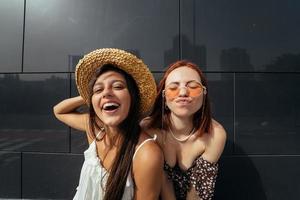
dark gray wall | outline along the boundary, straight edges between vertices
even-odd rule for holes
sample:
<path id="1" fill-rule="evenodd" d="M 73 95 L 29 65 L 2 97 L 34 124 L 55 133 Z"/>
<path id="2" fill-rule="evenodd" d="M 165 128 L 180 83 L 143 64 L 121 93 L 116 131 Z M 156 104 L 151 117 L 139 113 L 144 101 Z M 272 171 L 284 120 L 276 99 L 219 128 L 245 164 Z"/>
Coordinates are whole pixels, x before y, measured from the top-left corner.
<path id="1" fill-rule="evenodd" d="M 158 81 L 167 64 L 178 59 L 188 59 L 200 65 L 205 72 L 209 81 L 209 93 L 212 103 L 214 117 L 223 124 L 229 135 L 224 154 L 220 161 L 220 172 L 217 181 L 215 199 L 223 200 L 300 199 L 300 92 L 299 88 L 300 80 L 300 0 L 251 0 L 246 1 L 234 0 L 155 0 L 151 1 L 127 0 L 0 0 L 0 6 L 0 198 L 32 198 L 71 199 L 75 192 L 83 159 L 82 153 L 87 147 L 85 136 L 57 121 L 52 114 L 52 107 L 61 100 L 77 94 L 74 82 L 74 68 L 78 60 L 86 53 L 97 48 L 114 47 L 130 51 L 141 57 L 150 68 Z"/>

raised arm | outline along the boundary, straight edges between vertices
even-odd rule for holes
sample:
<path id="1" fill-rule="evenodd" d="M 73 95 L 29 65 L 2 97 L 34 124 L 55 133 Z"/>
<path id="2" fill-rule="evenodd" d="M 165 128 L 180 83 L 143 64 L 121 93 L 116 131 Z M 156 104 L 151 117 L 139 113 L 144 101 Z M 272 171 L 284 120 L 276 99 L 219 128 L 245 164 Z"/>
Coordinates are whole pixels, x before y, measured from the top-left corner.
<path id="1" fill-rule="evenodd" d="M 53 111 L 56 118 L 72 128 L 82 131 L 86 131 L 87 129 L 87 124 L 88 114 L 84 113 L 80 113 L 75 110 L 82 105 L 86 104 L 81 96 L 77 96 L 72 98 L 66 99 L 62 101 L 53 107 Z"/>

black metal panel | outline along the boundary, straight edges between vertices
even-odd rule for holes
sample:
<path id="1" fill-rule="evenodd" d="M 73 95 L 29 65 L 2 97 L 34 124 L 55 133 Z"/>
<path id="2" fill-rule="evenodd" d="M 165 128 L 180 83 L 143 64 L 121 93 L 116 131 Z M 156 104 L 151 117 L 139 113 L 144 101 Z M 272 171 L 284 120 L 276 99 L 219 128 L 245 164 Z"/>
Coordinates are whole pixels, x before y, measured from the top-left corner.
<path id="1" fill-rule="evenodd" d="M 182 57 L 186 59 L 190 59 L 202 66 L 209 71 L 300 71 L 300 26 L 298 25 L 300 22 L 300 2 L 293 0 L 282 1 L 280 0 L 270 0 L 262 1 L 258 0 L 244 1 L 235 0 L 223 1 L 199 0 L 186 0 L 181 2 L 181 35 Z"/>
<path id="2" fill-rule="evenodd" d="M 22 55 L 23 33 L 24 6 L 24 1 L 16 0 L 1 0 L 0 3 L 0 62 L 0 72 L 18 72 L 22 71 Z"/>
<path id="3" fill-rule="evenodd" d="M 178 33 L 179 2 L 173 0 L 155 1 L 157 2 L 133 0 L 116 1 L 92 0 L 88 1 L 78 0 L 53 0 L 49 1 L 39 0 L 27 0 L 25 38 L 24 71 L 56 71 L 73 71 L 78 60 L 83 55 L 97 48 L 112 47 L 124 49 L 132 52 L 143 59 L 148 66 L 153 70 L 160 69 L 168 61 L 178 57 L 178 45 L 173 46 L 173 40 Z M 165 50 L 175 49 L 177 53 L 173 55 L 164 55 Z"/>
<path id="4" fill-rule="evenodd" d="M 75 196 L 76 188 L 79 182 L 80 171 L 83 161 L 83 155 L 65 154 L 55 154 L 33 153 L 23 153 L 22 166 L 22 197 L 27 199 L 71 199 Z"/>
<path id="5" fill-rule="evenodd" d="M 299 156 L 250 156 L 245 155 L 237 157 L 226 157 L 222 159 L 220 163 L 219 174 L 217 180 L 214 200 L 221 200 L 225 199 L 236 200 L 268 200 L 266 199 L 279 200 L 285 199 L 294 200 L 298 200 L 300 195 L 299 189 L 299 178 L 300 174 L 299 170 L 300 158 Z"/>
<path id="6" fill-rule="evenodd" d="M 300 91 L 298 87 L 300 84 L 300 74 L 260 74 L 236 74 L 236 93 L 235 97 L 236 101 L 236 143 L 248 154 L 300 154 L 300 147 L 299 143 L 300 139 Z"/>
<path id="7" fill-rule="evenodd" d="M 53 106 L 63 99 L 69 96 L 69 78 L 68 74 L 2 74 L 0 77 L 0 83 L 3 87 L 0 88 L 1 97 L 0 102 L 1 106 L 0 111 L 1 124 L 0 125 L 0 138 L 3 142 L 0 147 L 1 150 L 20 151 L 31 151 L 54 152 L 67 152 L 69 149 L 69 129 L 55 118 L 53 112 Z"/>
<path id="8" fill-rule="evenodd" d="M 20 185 L 21 179 L 21 153 L 11 152 L 0 151 L 0 198 L 21 198 L 21 183 Z M 1 146 L 2 142 L 2 140 L 0 144 Z"/>

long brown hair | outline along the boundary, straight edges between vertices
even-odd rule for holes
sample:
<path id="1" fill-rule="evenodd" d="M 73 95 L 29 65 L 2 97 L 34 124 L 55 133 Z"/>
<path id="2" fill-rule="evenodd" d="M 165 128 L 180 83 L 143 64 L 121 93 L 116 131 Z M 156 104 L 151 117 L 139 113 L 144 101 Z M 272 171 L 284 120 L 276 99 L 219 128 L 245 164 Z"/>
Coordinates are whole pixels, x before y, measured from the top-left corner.
<path id="1" fill-rule="evenodd" d="M 207 82 L 205 77 L 202 72 L 197 65 L 193 63 L 186 60 L 181 60 L 176 62 L 169 65 L 162 78 L 158 86 L 158 93 L 154 105 L 153 109 L 149 116 L 150 121 L 148 122 L 147 126 L 153 128 L 157 128 L 167 130 L 171 126 L 170 115 L 171 111 L 169 109 L 165 109 L 164 103 L 165 100 L 163 96 L 163 91 L 165 87 L 165 82 L 170 73 L 177 68 L 182 67 L 188 67 L 194 70 L 199 74 L 201 81 L 202 85 L 206 87 L 206 95 L 204 93 L 203 104 L 199 110 L 194 114 L 193 119 L 193 125 L 197 131 L 200 137 L 204 133 L 210 133 L 212 120 L 211 115 L 210 102 L 208 96 L 208 91 Z"/>
<path id="2" fill-rule="evenodd" d="M 141 130 L 139 125 L 140 115 L 140 97 L 139 90 L 136 83 L 132 77 L 124 71 L 111 64 L 106 64 L 97 70 L 94 77 L 90 82 L 90 95 L 92 92 L 92 87 L 99 76 L 104 73 L 108 71 L 114 71 L 121 74 L 125 78 L 127 85 L 127 87 L 131 97 L 131 102 L 129 111 L 128 115 L 124 121 L 120 123 L 118 127 L 120 131 L 120 135 L 119 135 L 121 143 L 111 168 L 109 171 L 107 182 L 105 186 L 105 193 L 104 200 L 118 200 L 122 198 L 124 192 L 127 179 L 129 173 L 131 173 L 132 161 L 136 146 L 138 142 Z M 93 107 L 91 103 L 92 94 L 89 101 L 90 101 L 89 114 L 90 115 L 89 119 L 90 135 L 93 139 L 97 139 L 96 137 L 95 128 L 100 129 L 104 127 L 106 132 L 108 131 L 104 124 L 100 120 L 96 115 Z M 100 125 L 97 123 L 96 118 L 100 121 Z"/>

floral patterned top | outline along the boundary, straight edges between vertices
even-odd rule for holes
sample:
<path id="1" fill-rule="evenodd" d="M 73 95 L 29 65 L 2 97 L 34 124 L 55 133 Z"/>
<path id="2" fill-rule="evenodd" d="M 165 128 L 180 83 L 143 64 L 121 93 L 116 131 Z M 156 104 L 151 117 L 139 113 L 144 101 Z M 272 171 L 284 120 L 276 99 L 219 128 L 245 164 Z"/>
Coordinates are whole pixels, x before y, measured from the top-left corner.
<path id="1" fill-rule="evenodd" d="M 170 167 L 165 161 L 164 169 L 167 173 L 169 179 L 173 181 L 173 184 L 175 192 L 176 198 L 180 200 L 185 200 L 187 196 L 188 191 L 190 191 L 191 187 L 194 187 L 198 197 L 203 200 L 211 200 L 213 196 L 218 169 L 218 163 L 212 163 L 206 160 L 201 156 L 198 156 L 194 161 L 190 168 L 185 171 L 182 170 L 177 163 L 174 167 Z"/>

